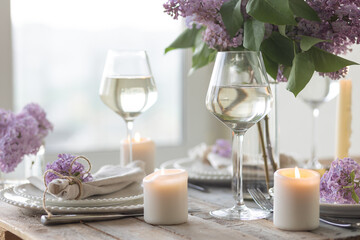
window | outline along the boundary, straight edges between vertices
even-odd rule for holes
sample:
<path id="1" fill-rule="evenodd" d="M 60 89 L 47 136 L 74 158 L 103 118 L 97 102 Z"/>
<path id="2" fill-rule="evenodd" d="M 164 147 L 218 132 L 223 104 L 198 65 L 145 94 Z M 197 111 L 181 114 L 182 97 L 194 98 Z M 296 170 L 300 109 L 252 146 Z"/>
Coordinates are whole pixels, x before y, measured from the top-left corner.
<path id="1" fill-rule="evenodd" d="M 98 95 L 98 91 L 107 50 L 112 49 L 145 49 L 148 53 L 154 77 L 159 93 L 157 103 L 135 120 L 134 131 L 154 139 L 158 146 L 174 146 L 180 144 L 182 137 L 182 72 L 181 51 L 173 51 L 164 56 L 164 48 L 173 41 L 182 30 L 181 21 L 173 21 L 162 11 L 163 0 L 150 1 L 146 0 L 130 1 L 106 0 L 11 0 L 11 11 L 13 42 L 14 97 L 15 110 L 18 111 L 29 102 L 36 102 L 44 107 L 55 126 L 54 132 L 46 138 L 46 148 L 48 152 L 81 152 L 115 150 L 119 149 L 120 139 L 125 137 L 126 128 L 123 120 L 103 104 Z"/>

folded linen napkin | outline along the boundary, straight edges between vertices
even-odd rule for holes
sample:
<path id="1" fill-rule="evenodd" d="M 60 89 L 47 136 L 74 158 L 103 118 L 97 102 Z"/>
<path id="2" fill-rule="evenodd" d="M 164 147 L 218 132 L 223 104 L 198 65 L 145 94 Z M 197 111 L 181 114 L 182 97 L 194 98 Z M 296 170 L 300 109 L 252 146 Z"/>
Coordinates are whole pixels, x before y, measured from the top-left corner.
<path id="1" fill-rule="evenodd" d="M 79 199 L 83 199 L 95 195 L 102 195 L 120 191 L 125 191 L 132 192 L 132 187 L 139 187 L 135 183 L 141 184 L 142 179 L 145 177 L 144 168 L 144 162 L 138 160 L 128 164 L 126 167 L 108 165 L 101 167 L 96 173 L 92 175 L 94 180 L 90 182 L 82 183 L 82 191 Z M 79 186 L 76 184 L 69 184 L 69 180 L 65 179 L 55 179 L 48 184 L 48 190 L 53 196 L 64 199 L 69 200 L 75 199 L 79 193 Z M 31 177 L 27 179 L 36 187 L 42 190 L 45 190 L 43 181 L 35 177 Z"/>

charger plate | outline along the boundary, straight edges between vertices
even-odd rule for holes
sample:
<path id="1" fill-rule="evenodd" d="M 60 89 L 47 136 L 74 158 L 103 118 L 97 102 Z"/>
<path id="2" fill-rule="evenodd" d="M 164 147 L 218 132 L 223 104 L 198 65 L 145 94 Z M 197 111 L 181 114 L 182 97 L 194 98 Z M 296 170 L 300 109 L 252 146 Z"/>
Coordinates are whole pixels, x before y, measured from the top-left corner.
<path id="1" fill-rule="evenodd" d="M 338 204 L 324 203 L 320 203 L 320 213 L 324 215 L 340 217 L 347 218 L 360 218 L 360 204 Z"/>
<path id="2" fill-rule="evenodd" d="M 108 206 L 107 207 L 105 203 L 103 206 L 87 206 L 77 207 L 49 205 L 48 204 L 47 209 L 54 213 L 108 213 L 135 212 L 143 210 L 143 198 L 139 198 L 129 201 L 120 203 L 115 205 Z M 40 201 L 19 195 L 14 192 L 14 187 L 10 187 L 0 191 L 0 200 L 2 201 L 16 206 L 34 210 L 39 210 L 44 211 L 42 205 L 42 201 Z"/>
<path id="3" fill-rule="evenodd" d="M 65 200 L 57 198 L 48 193 L 46 196 L 46 204 L 48 205 L 74 207 L 87 207 L 108 206 L 120 204 L 128 202 L 139 199 L 142 199 L 143 195 L 143 190 L 140 184 L 134 182 L 134 186 L 131 186 L 131 191 L 119 191 L 114 193 L 103 195 L 97 196 L 93 196 L 86 199 L 80 200 Z M 43 192 L 31 184 L 29 183 L 14 186 L 13 191 L 14 193 L 27 199 L 34 200 L 42 203 Z"/>

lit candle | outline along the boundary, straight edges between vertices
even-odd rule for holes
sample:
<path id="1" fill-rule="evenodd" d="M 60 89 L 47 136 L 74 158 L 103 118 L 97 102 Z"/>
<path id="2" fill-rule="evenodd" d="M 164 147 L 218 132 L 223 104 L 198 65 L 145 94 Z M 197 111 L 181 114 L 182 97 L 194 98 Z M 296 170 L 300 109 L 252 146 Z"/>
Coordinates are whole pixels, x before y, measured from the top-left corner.
<path id="1" fill-rule="evenodd" d="M 335 158 L 340 158 L 342 159 L 349 156 L 350 141 L 351 131 L 351 106 L 352 88 L 352 84 L 351 80 L 346 80 L 344 79 L 339 81 L 340 87 L 338 100 L 337 107 L 337 122 L 336 127 L 337 125 L 336 137 L 336 154 Z"/>
<path id="2" fill-rule="evenodd" d="M 155 161 L 155 143 L 149 138 L 140 137 L 140 133 L 136 133 L 133 138 L 132 141 L 132 146 L 133 160 L 140 160 L 144 162 L 145 164 L 145 170 L 146 176 L 154 171 Z M 127 165 L 128 162 L 126 162 L 128 158 L 128 141 L 124 139 L 121 143 L 122 148 L 121 151 L 121 165 L 123 166 Z"/>
<path id="3" fill-rule="evenodd" d="M 147 223 L 154 224 L 161 224 L 165 225 L 176 224 L 187 222 L 188 216 L 188 200 L 187 187 L 188 175 L 186 171 L 182 169 L 161 169 L 147 176 L 143 179 L 144 195 L 144 218 Z"/>
<path id="4" fill-rule="evenodd" d="M 285 230 L 303 231 L 316 229 L 319 225 L 319 197 L 320 175 L 319 173 L 308 169 L 300 169 L 296 168 L 288 168 L 280 169 L 275 172 L 274 179 L 274 225 L 279 228 Z"/>

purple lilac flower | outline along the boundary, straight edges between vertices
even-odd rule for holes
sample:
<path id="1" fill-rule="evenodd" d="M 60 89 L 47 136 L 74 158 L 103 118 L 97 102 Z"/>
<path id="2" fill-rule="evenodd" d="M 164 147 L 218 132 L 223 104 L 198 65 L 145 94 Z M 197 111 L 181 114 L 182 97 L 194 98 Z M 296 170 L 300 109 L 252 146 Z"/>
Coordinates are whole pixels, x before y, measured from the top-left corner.
<path id="1" fill-rule="evenodd" d="M 176 20 L 180 16 L 185 18 L 187 26 L 190 28 L 195 24 L 197 26 L 203 26 L 207 28 L 203 33 L 203 41 L 211 48 L 221 51 L 229 50 L 231 48 L 235 48 L 242 45 L 243 41 L 243 29 L 239 30 L 234 37 L 230 37 L 226 30 L 219 11 L 225 0 L 169 0 L 163 5 L 166 12 Z M 248 0 L 242 0 L 242 10 L 244 18 L 248 18 L 245 8 Z"/>
<path id="2" fill-rule="evenodd" d="M 42 144 L 44 139 L 53 127 L 51 123 L 46 119 L 46 115 L 39 105 L 35 104 L 28 104 L 18 115 L 0 108 L 0 170 L 7 173 L 14 170 L 17 165 L 21 162 L 24 155 L 37 153 L 37 152 Z"/>
<path id="3" fill-rule="evenodd" d="M 212 152 L 217 154 L 223 157 L 230 158 L 232 153 L 232 148 L 231 144 L 228 140 L 222 139 L 217 139 L 215 145 L 212 146 Z"/>
<path id="4" fill-rule="evenodd" d="M 86 171 L 84 165 L 76 161 L 73 164 L 71 170 L 71 175 L 69 175 L 69 171 L 71 163 L 74 159 L 76 156 L 69 154 L 59 154 L 57 160 L 52 163 L 48 163 L 46 167 L 46 171 L 47 170 L 51 169 L 65 176 L 75 176 L 79 178 L 82 182 L 88 182 L 93 180 L 93 176 L 89 173 L 85 174 Z M 49 184 L 52 180 L 60 178 L 55 174 L 50 172 L 48 173 L 47 173 L 45 178 L 46 184 Z"/>
<path id="5" fill-rule="evenodd" d="M 329 203 L 352 204 L 356 202 L 352 199 L 351 192 L 347 189 L 342 188 L 349 185 L 350 173 L 355 169 L 355 179 L 360 179 L 360 165 L 351 158 L 345 158 L 343 159 L 338 159 L 332 162 L 330 170 L 325 173 L 322 177 L 320 183 L 320 196 L 321 200 Z M 354 190 L 359 197 L 360 192 L 359 188 Z"/>

